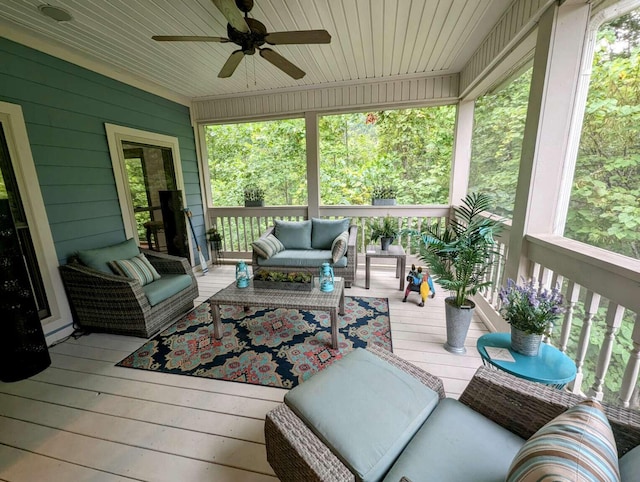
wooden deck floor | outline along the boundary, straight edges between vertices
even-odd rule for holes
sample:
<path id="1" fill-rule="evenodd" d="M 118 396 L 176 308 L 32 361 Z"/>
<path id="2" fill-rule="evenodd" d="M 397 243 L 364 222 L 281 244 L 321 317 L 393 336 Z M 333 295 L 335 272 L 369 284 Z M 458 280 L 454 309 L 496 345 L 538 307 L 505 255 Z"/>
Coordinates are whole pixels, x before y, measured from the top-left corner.
<path id="1" fill-rule="evenodd" d="M 94 334 L 51 347 L 52 366 L 32 379 L 14 383 L 0 383 L 0 481 L 110 481 L 125 480 L 170 481 L 275 481 L 264 450 L 263 422 L 265 414 L 282 400 L 286 390 L 116 367 L 116 363 L 141 345 L 144 339 L 102 334 Z M 417 305 L 418 296 L 414 292 L 404 304 L 392 269 L 378 266 L 372 273 L 371 290 L 364 290 L 364 268 L 360 269 L 358 282 L 346 295 L 389 297 L 394 353 L 443 378 L 447 394 L 457 398 L 481 361 L 475 350 L 476 338 L 487 331 L 482 323 L 474 319 L 467 341 L 468 354 L 464 356 L 451 355 L 442 348 L 445 337 L 443 292 L 420 309 Z M 198 277 L 201 302 L 233 280 L 233 266 L 216 266 L 204 277 Z"/>

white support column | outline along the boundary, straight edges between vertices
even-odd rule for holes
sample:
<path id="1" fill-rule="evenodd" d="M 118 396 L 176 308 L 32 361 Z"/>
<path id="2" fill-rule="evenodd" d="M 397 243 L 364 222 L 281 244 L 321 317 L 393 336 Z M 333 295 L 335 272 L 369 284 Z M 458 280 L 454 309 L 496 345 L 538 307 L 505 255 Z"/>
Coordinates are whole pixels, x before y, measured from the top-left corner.
<path id="1" fill-rule="evenodd" d="M 562 205 L 562 197 L 564 165 L 569 147 L 569 139 L 585 44 L 589 24 L 590 4 L 566 2 L 561 6 L 554 4 L 543 14 L 538 25 L 536 48 L 522 152 L 509 246 L 509 258 L 506 263 L 506 278 L 518 279 L 526 274 L 527 262 L 524 240 L 525 234 L 557 234 L 558 228 L 556 221 Z"/>
<path id="2" fill-rule="evenodd" d="M 451 205 L 459 205 L 466 195 L 468 190 L 471 156 L 473 121 L 475 104 L 475 100 L 467 100 L 459 103 L 457 109 L 451 172 L 449 200 Z"/>
<path id="3" fill-rule="evenodd" d="M 306 143 L 307 177 L 308 205 L 308 219 L 315 217 L 319 217 L 320 197 L 320 183 L 319 160 L 319 143 L 318 114 L 315 112 L 305 112 Z"/>

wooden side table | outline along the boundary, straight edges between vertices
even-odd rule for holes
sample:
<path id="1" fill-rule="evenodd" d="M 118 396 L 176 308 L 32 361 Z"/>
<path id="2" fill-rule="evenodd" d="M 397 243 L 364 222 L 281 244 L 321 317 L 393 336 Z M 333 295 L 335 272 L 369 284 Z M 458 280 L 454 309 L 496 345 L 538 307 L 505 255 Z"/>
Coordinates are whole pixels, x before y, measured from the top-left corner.
<path id="1" fill-rule="evenodd" d="M 511 349 L 511 333 L 489 333 L 480 337 L 477 342 L 477 349 L 485 365 L 491 366 L 527 380 L 561 388 L 576 377 L 576 366 L 573 360 L 556 348 L 545 343 L 541 343 L 539 354 L 535 356 L 527 356 L 519 354 Z M 491 347 L 507 350 L 515 361 L 507 361 L 491 358 L 486 349 Z"/>
<path id="2" fill-rule="evenodd" d="M 404 274 L 406 267 L 406 254 L 402 246 L 396 245 L 390 245 L 388 250 L 383 251 L 380 246 L 375 246 L 371 245 L 366 247 L 366 281 L 365 288 L 370 289 L 370 270 L 371 258 L 396 258 L 396 278 L 400 278 L 400 285 L 399 290 L 404 291 L 405 278 Z"/>

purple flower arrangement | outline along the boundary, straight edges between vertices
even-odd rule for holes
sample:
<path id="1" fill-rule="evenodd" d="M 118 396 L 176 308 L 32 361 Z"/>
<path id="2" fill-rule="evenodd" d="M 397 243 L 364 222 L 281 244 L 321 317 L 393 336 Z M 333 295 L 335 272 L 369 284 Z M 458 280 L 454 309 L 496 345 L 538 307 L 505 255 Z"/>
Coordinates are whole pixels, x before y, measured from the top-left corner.
<path id="1" fill-rule="evenodd" d="M 521 285 L 517 284 L 510 278 L 507 283 L 507 287 L 500 290 L 499 296 L 502 305 L 499 311 L 503 318 L 513 327 L 530 334 L 544 334 L 549 330 L 550 326 L 565 310 L 563 306 L 563 297 L 558 287 L 549 290 L 540 286 L 535 279 L 525 282 Z"/>

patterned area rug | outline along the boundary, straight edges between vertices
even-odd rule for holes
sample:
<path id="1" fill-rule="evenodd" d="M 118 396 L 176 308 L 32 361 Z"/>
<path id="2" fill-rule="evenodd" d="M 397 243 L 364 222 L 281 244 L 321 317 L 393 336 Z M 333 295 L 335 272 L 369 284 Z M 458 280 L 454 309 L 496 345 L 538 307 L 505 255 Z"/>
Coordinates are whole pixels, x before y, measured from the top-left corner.
<path id="1" fill-rule="evenodd" d="M 387 298 L 345 297 L 345 315 L 339 316 L 339 349 L 331 349 L 330 319 L 328 312 L 250 308 L 246 313 L 242 307 L 222 306 L 223 338 L 217 341 L 213 335 L 212 320 L 209 303 L 204 302 L 116 365 L 155 371 L 287 388 L 292 388 L 355 348 L 373 344 L 392 350 L 388 302 Z"/>

